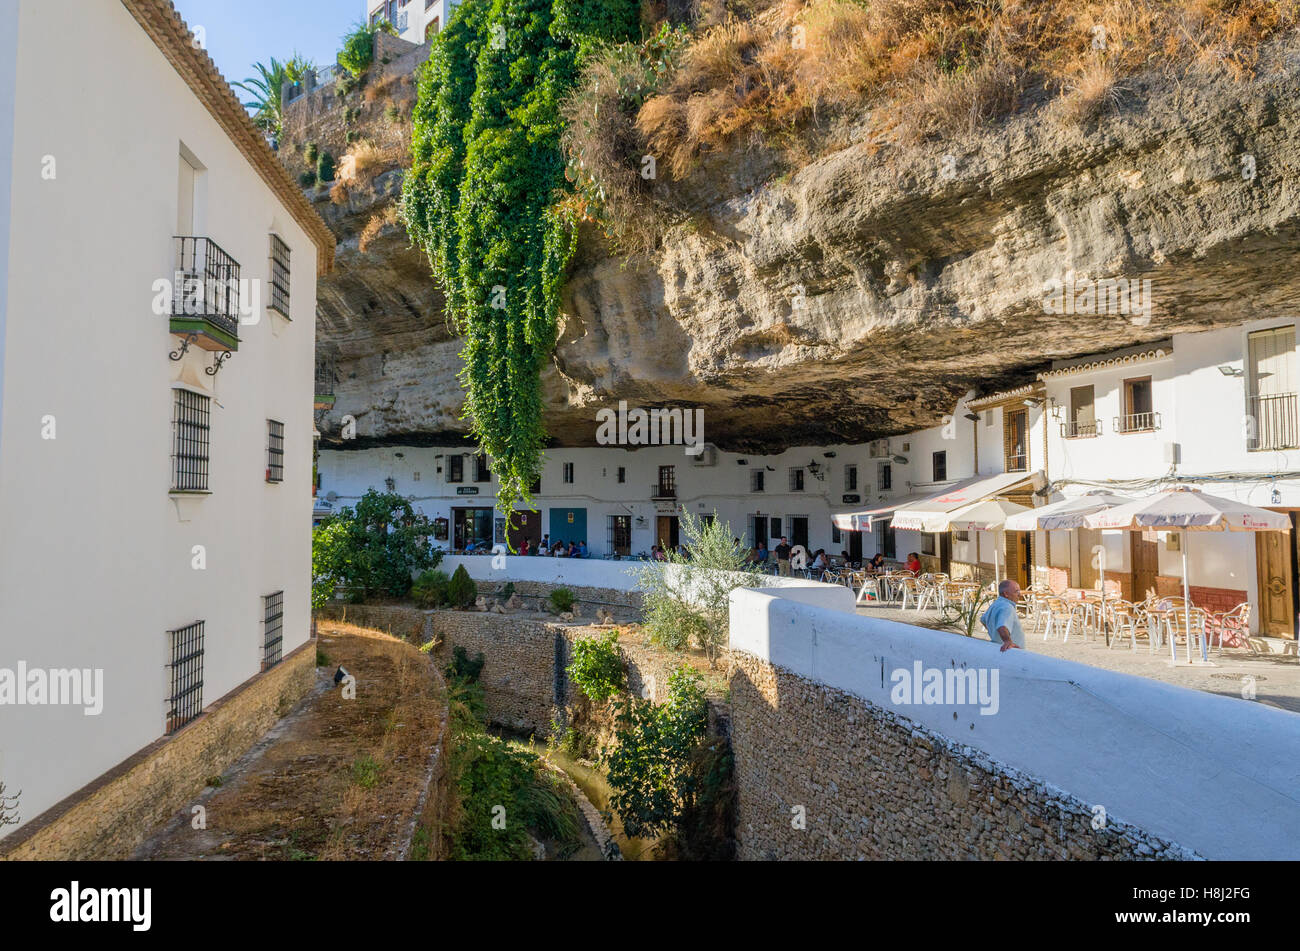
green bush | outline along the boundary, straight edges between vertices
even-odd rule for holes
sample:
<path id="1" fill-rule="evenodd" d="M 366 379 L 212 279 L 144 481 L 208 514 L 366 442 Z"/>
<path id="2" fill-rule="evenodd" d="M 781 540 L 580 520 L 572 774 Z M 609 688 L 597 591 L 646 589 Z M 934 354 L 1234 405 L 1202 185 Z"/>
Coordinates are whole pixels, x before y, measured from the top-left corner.
<path id="1" fill-rule="evenodd" d="M 448 599 L 452 607 L 463 609 L 474 605 L 478 596 L 476 583 L 469 577 L 464 565 L 459 565 L 451 577 L 448 588 Z"/>
<path id="2" fill-rule="evenodd" d="M 331 598 L 336 587 L 343 586 L 358 600 L 377 594 L 405 597 L 411 589 L 413 572 L 436 568 L 442 557 L 441 551 L 431 551 L 428 542 L 434 529 L 426 517 L 416 514 L 408 501 L 397 494 L 382 494 L 370 489 L 354 509 L 345 508 L 313 530 L 312 567 L 312 606 L 319 609 Z"/>
<path id="3" fill-rule="evenodd" d="M 345 135 L 345 139 L 348 144 L 351 144 L 359 140 L 360 132 L 356 130 L 348 130 Z"/>
<path id="4" fill-rule="evenodd" d="M 315 171 L 305 171 L 299 175 L 299 182 L 302 187 L 314 187 L 317 183 L 317 175 Z"/>
<path id="5" fill-rule="evenodd" d="M 412 587 L 411 594 L 418 607 L 427 609 L 440 607 L 447 603 L 450 578 L 445 572 L 435 570 L 424 572 L 417 578 Z"/>
<path id="6" fill-rule="evenodd" d="M 319 148 L 317 144 L 313 142 L 305 144 L 304 151 L 304 159 L 308 165 L 313 167 L 316 165 L 319 155 Z"/>
<path id="7" fill-rule="evenodd" d="M 605 636 L 580 639 L 573 646 L 573 658 L 566 670 L 573 682 L 587 698 L 596 703 L 602 703 L 621 691 L 626 683 L 626 673 L 618 642 L 618 631 L 609 631 Z"/>
<path id="8" fill-rule="evenodd" d="M 680 820 L 686 805 L 694 799 L 698 778 L 690 763 L 707 726 L 707 703 L 700 675 L 690 667 L 682 667 L 670 677 L 667 701 L 661 705 L 629 695 L 617 704 L 614 745 L 601 754 L 613 792 L 610 802 L 629 837 L 647 837 L 672 830 Z"/>
<path id="9" fill-rule="evenodd" d="M 333 181 L 335 176 L 335 161 L 332 155 L 327 151 L 322 151 L 318 158 L 316 175 L 320 183 L 325 183 Z"/>
<path id="10" fill-rule="evenodd" d="M 337 61 L 352 77 L 359 77 L 374 62 L 374 38 L 376 33 L 381 32 L 398 35 L 396 28 L 385 19 L 372 26 L 362 23 L 356 25 L 342 40 L 342 48 L 338 54 Z"/>
<path id="11" fill-rule="evenodd" d="M 758 569 L 749 563 L 747 550 L 734 546 L 731 526 L 716 516 L 709 522 L 689 512 L 685 512 L 680 523 L 688 555 L 667 551 L 667 562 L 651 562 L 641 569 L 638 580 L 643 596 L 646 626 L 655 642 L 674 650 L 683 650 L 694 644 L 704 650 L 711 662 L 715 662 L 728 637 L 730 592 L 737 588 L 757 585 L 761 580 Z"/>
<path id="12" fill-rule="evenodd" d="M 515 593 L 515 584 L 512 582 L 507 582 L 501 593 L 501 599 L 504 601 L 508 601 Z"/>
<path id="13" fill-rule="evenodd" d="M 550 594 L 549 597 L 553 610 L 557 613 L 567 612 L 571 610 L 575 601 L 574 593 L 566 588 L 555 588 Z"/>
<path id="14" fill-rule="evenodd" d="M 401 109 L 395 104 L 390 104 L 385 110 L 385 115 L 388 120 L 393 123 L 396 123 L 400 121 L 402 117 Z"/>

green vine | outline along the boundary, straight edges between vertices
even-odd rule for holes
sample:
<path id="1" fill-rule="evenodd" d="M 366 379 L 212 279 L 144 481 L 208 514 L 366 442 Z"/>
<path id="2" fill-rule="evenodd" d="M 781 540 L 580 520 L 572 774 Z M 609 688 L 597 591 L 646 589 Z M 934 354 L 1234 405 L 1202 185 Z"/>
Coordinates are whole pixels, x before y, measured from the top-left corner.
<path id="1" fill-rule="evenodd" d="M 577 240 L 577 217 L 565 199 L 570 190 L 559 142 L 563 128 L 559 104 L 576 81 L 582 63 L 600 43 L 628 38 L 637 24 L 638 4 L 635 0 L 466 0 L 437 39 L 421 75 L 418 100 L 413 116 L 412 168 L 404 184 L 403 215 L 409 233 L 428 255 L 433 274 L 445 291 L 452 326 L 465 337 L 461 381 L 466 390 L 466 410 L 477 445 L 492 458 L 500 480 L 497 507 L 509 512 L 518 500 L 531 505 L 530 486 L 538 479 L 546 437 L 540 375 L 554 347 L 561 289 Z"/>

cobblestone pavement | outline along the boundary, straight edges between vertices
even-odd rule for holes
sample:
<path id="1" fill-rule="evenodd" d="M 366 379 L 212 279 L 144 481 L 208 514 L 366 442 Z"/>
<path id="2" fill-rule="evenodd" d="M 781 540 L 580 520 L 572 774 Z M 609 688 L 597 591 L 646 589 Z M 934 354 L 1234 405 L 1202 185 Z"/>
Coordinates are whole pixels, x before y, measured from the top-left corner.
<path id="1" fill-rule="evenodd" d="M 1137 651 L 1118 645 L 1108 649 L 1103 641 L 1094 636 L 1086 642 L 1074 635 L 1064 644 L 1057 635 L 1047 641 L 1026 627 L 1027 647 L 1029 651 L 1102 668 L 1132 674 L 1207 692 L 1241 698 L 1246 677 L 1254 677 L 1256 700 L 1300 714 L 1300 656 L 1273 654 L 1253 656 L 1245 649 L 1225 649 L 1221 654 L 1211 653 L 1212 667 L 1186 666 L 1186 646 L 1179 645 L 1180 666 L 1171 666 L 1167 645 L 1163 653 L 1152 653 L 1145 642 L 1139 641 Z M 964 636 L 943 624 L 936 610 L 920 611 L 887 605 L 857 608 L 860 615 L 883 618 L 951 632 L 956 636 Z M 977 639 L 986 638 L 982 626 L 977 626 Z"/>

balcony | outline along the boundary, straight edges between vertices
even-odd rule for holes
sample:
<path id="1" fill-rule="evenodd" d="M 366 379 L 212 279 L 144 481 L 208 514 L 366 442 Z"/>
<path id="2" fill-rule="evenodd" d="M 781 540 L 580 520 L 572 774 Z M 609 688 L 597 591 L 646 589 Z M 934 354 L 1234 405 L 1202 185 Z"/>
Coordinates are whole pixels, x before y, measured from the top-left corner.
<path id="1" fill-rule="evenodd" d="M 1060 424 L 1062 438 L 1067 439 L 1092 438 L 1101 435 L 1102 429 L 1099 421 L 1084 422 L 1086 421 L 1077 421 L 1064 422 Z"/>
<path id="2" fill-rule="evenodd" d="M 650 487 L 650 497 L 652 501 L 665 500 L 674 500 L 677 498 L 675 485 L 669 485 L 655 484 Z"/>
<path id="3" fill-rule="evenodd" d="M 1004 471 L 1009 472 L 1019 472 L 1028 471 L 1029 456 L 1027 452 L 1007 453 L 1004 457 Z"/>
<path id="4" fill-rule="evenodd" d="M 334 390 L 336 376 L 333 362 L 329 360 L 322 360 L 317 363 L 315 375 L 315 387 L 314 410 L 323 410 L 332 408 L 335 402 L 335 394 Z"/>
<path id="5" fill-rule="evenodd" d="M 238 350 L 238 331 L 240 320 L 240 265 L 209 238 L 176 236 L 176 263 L 170 320 L 170 332 L 205 350 L 231 352 Z"/>
<path id="6" fill-rule="evenodd" d="M 1253 438 L 1247 438 L 1248 451 L 1268 451 L 1300 448 L 1300 415 L 1297 408 L 1297 393 L 1285 393 L 1273 395 L 1250 397 L 1249 402 L 1249 412 L 1254 428 Z"/>
<path id="7" fill-rule="evenodd" d="M 1156 412 L 1147 412 L 1115 417 L 1113 421 L 1113 425 L 1116 432 L 1124 434 L 1155 431 L 1161 429 L 1161 421 L 1160 414 Z"/>

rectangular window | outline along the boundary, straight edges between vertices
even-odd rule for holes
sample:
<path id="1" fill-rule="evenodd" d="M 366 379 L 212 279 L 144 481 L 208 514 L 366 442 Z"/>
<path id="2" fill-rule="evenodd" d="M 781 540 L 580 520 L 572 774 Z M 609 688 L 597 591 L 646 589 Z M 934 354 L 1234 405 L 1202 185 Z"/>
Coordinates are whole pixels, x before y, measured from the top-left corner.
<path id="1" fill-rule="evenodd" d="M 1149 431 L 1159 428 L 1157 417 L 1153 410 L 1153 396 L 1151 376 L 1123 381 L 1124 414 L 1118 421 L 1117 430 L 1122 433 Z"/>
<path id="2" fill-rule="evenodd" d="M 660 498 L 675 498 L 676 493 L 675 476 L 675 466 L 660 466 L 658 469 L 658 480 L 657 493 Z"/>
<path id="3" fill-rule="evenodd" d="M 1006 472 L 1027 471 L 1029 458 L 1028 439 L 1028 417 L 1026 408 L 1016 409 L 1006 408 L 1004 412 L 1003 434 L 1004 442 L 1004 468 Z"/>
<path id="4" fill-rule="evenodd" d="M 985 411 L 985 428 L 992 428 L 994 421 L 994 410 L 990 409 Z"/>
<path id="5" fill-rule="evenodd" d="M 857 490 L 858 486 L 858 471 L 856 465 L 846 465 L 844 476 L 844 488 L 846 492 L 853 492 Z"/>
<path id="6" fill-rule="evenodd" d="M 970 535 L 969 531 L 953 531 L 954 540 L 960 542 L 968 542 L 970 539 Z"/>
<path id="7" fill-rule="evenodd" d="M 947 480 L 946 457 L 946 451 L 937 451 L 932 453 L 932 480 L 935 482 L 942 482 Z"/>
<path id="8" fill-rule="evenodd" d="M 625 484 L 626 480 L 626 467 L 617 467 L 617 484 Z"/>
<path id="9" fill-rule="evenodd" d="M 802 492 L 804 489 L 804 469 L 800 468 L 793 468 L 789 470 L 789 488 L 791 492 Z"/>
<path id="10" fill-rule="evenodd" d="M 611 553 L 626 557 L 631 555 L 631 515 L 613 515 L 608 517 L 607 540 L 607 550 Z"/>
<path id="11" fill-rule="evenodd" d="M 885 527 L 882 539 L 881 552 L 886 558 L 891 560 L 896 558 L 896 532 L 892 525 L 892 518 L 885 523 Z"/>
<path id="12" fill-rule="evenodd" d="M 934 556 L 936 552 L 935 534 L 924 531 L 921 535 L 921 554 Z"/>
<path id="13" fill-rule="evenodd" d="M 174 395 L 173 446 L 173 489 L 179 491 L 208 491 L 210 411 L 210 401 L 208 397 L 182 389 L 175 389 Z"/>
<path id="14" fill-rule="evenodd" d="M 284 423 L 274 420 L 267 420 L 268 430 L 266 481 L 270 483 L 279 483 L 283 481 L 284 475 Z"/>
<path id="15" fill-rule="evenodd" d="M 205 621 L 196 621 L 188 626 L 168 632 L 169 661 L 167 665 L 169 684 L 166 715 L 166 733 L 173 733 L 196 718 L 202 710 L 204 635 Z"/>
<path id="16" fill-rule="evenodd" d="M 574 484 L 574 463 L 570 462 L 563 463 L 563 482 L 566 484 Z"/>
<path id="17" fill-rule="evenodd" d="M 1062 424 L 1064 438 L 1087 438 L 1099 435 L 1095 414 L 1095 395 L 1093 385 L 1074 387 L 1070 388 L 1070 399 L 1069 420 Z"/>
<path id="18" fill-rule="evenodd" d="M 888 463 L 880 464 L 879 473 L 879 486 L 881 491 L 887 491 L 892 489 L 892 464 Z"/>
<path id="19" fill-rule="evenodd" d="M 765 491 L 765 470 L 761 469 L 755 469 L 750 472 L 750 492 L 761 493 Z"/>
<path id="20" fill-rule="evenodd" d="M 463 457 L 459 454 L 455 455 L 451 455 L 447 457 L 447 474 L 446 481 L 449 483 L 460 483 L 464 481 L 464 474 Z"/>
<path id="21" fill-rule="evenodd" d="M 832 522 L 831 538 L 832 544 L 841 544 L 841 530 Z"/>
<path id="22" fill-rule="evenodd" d="M 806 550 L 809 546 L 808 517 L 804 516 L 790 516 L 790 529 L 791 533 L 790 540 L 792 545 L 802 545 Z"/>
<path id="23" fill-rule="evenodd" d="M 486 483 L 491 481 L 492 476 L 489 465 L 488 458 L 483 454 L 475 455 L 475 472 L 474 481 L 477 483 Z"/>
<path id="24" fill-rule="evenodd" d="M 532 484 L 529 489 L 530 494 L 536 495 L 541 493 L 541 480 L 539 476 Z"/>
<path id="25" fill-rule="evenodd" d="M 1293 325 L 1250 333 L 1248 338 L 1247 377 L 1248 414 L 1247 447 L 1251 451 L 1288 449 L 1300 447 L 1300 415 L 1297 411 L 1296 352 L 1296 333 Z"/>
<path id="26" fill-rule="evenodd" d="M 772 517 L 769 522 L 770 528 L 769 539 L 779 539 L 782 535 L 782 521 L 780 518 Z"/>
<path id="27" fill-rule="evenodd" d="M 271 286 L 270 308 L 278 312 L 286 319 L 290 319 L 290 250 L 287 244 L 273 233 L 270 237 Z"/>
<path id="28" fill-rule="evenodd" d="M 264 671 L 278 664 L 282 658 L 283 604 L 283 590 L 263 597 L 264 621 L 262 670 Z"/>

